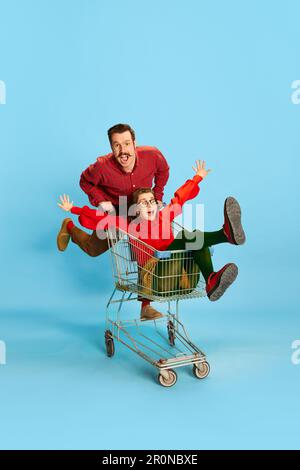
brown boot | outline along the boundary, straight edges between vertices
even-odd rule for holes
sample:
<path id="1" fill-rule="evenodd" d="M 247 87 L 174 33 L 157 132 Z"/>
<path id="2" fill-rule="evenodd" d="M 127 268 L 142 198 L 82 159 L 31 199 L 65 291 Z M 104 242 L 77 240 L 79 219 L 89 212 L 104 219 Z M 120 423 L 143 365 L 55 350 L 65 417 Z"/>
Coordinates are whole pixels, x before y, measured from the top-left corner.
<path id="1" fill-rule="evenodd" d="M 69 218 L 65 218 L 61 226 L 61 228 L 57 236 L 57 246 L 59 251 L 65 251 L 68 245 L 70 239 L 70 235 L 67 229 L 67 226 L 68 222 L 73 221 Z"/>
<path id="2" fill-rule="evenodd" d="M 152 320 L 157 319 L 162 317 L 164 316 L 150 305 L 146 305 L 146 306 L 142 308 L 141 313 L 141 318 L 140 316 L 141 321 Z"/>

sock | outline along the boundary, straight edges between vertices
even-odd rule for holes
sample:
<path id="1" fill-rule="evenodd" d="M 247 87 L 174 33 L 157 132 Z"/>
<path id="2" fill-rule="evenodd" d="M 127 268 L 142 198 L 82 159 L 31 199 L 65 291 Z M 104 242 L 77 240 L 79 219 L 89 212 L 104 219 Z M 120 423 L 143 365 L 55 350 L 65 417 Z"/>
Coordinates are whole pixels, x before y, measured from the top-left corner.
<path id="1" fill-rule="evenodd" d="M 150 301 L 146 299 L 143 299 L 142 301 L 141 308 L 142 310 L 145 306 L 150 305 Z"/>
<path id="2" fill-rule="evenodd" d="M 71 231 L 74 226 L 74 223 L 71 221 L 68 222 L 66 227 L 69 234 L 71 234 Z"/>

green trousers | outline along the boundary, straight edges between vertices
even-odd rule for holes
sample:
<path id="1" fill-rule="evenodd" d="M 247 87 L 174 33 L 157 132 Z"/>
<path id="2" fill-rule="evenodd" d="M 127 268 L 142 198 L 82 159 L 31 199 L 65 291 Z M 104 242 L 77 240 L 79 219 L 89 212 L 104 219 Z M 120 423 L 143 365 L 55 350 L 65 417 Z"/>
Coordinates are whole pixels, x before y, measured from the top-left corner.
<path id="1" fill-rule="evenodd" d="M 161 260 L 156 264 L 153 286 L 154 291 L 158 293 L 171 293 L 180 289 L 180 283 L 182 280 L 182 273 L 186 273 L 188 278 L 190 287 L 195 288 L 199 280 L 200 275 L 199 270 L 207 283 L 209 275 L 213 272 L 213 266 L 209 247 L 222 243 L 229 242 L 222 229 L 214 232 L 202 232 L 198 230 L 191 232 L 186 230 L 182 230 L 168 247 L 166 251 L 173 250 L 188 250 L 188 253 L 172 253 L 170 258 Z"/>

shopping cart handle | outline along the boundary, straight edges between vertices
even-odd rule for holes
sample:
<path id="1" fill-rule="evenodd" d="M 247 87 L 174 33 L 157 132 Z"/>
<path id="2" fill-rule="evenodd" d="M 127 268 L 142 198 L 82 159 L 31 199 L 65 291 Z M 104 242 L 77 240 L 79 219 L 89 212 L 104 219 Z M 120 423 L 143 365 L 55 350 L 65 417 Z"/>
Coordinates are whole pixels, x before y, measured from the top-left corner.
<path id="1" fill-rule="evenodd" d="M 172 252 L 173 251 L 155 251 L 154 253 L 154 257 L 158 259 L 167 259 L 171 258 Z M 212 257 L 214 253 L 214 247 L 209 247 L 210 253 Z M 186 250 L 186 253 L 190 253 L 194 250 Z"/>

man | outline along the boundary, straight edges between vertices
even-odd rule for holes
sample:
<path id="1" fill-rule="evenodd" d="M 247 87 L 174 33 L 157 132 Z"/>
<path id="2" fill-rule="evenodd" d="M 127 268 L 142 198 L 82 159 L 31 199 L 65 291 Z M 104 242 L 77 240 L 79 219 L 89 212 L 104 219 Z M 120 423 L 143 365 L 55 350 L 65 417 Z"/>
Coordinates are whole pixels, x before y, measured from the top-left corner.
<path id="1" fill-rule="evenodd" d="M 90 165 L 82 174 L 80 180 L 80 185 L 84 192 L 88 195 L 90 203 L 94 206 L 104 211 L 111 212 L 115 210 L 118 214 L 122 209 L 124 203 L 129 208 L 131 204 L 133 191 L 141 187 L 152 187 L 154 182 L 153 190 L 158 204 L 162 205 L 164 189 L 169 177 L 169 167 L 165 158 L 157 148 L 145 146 L 136 146 L 135 132 L 128 124 L 118 124 L 108 129 L 108 136 L 112 152 L 107 155 L 98 157 L 95 163 Z M 90 234 L 80 229 L 74 225 L 71 219 L 67 218 L 63 222 L 57 237 L 57 246 L 60 251 L 65 251 L 70 239 L 89 255 L 94 257 L 103 254 L 108 248 L 108 243 L 106 237 L 98 236 L 95 230 Z M 149 305 L 144 312 L 144 316 L 152 317 L 159 314 Z"/>
<path id="2" fill-rule="evenodd" d="M 169 167 L 164 157 L 156 147 L 136 147 L 135 131 L 128 124 L 118 124 L 108 129 L 108 135 L 111 147 L 112 153 L 100 157 L 83 172 L 80 179 L 80 185 L 84 192 L 88 195 L 90 204 L 109 213 L 115 209 L 118 214 L 120 210 L 119 204 L 127 202 L 128 207 L 130 207 L 132 194 L 138 187 L 152 187 L 154 181 L 153 191 L 158 202 L 162 205 L 163 191 L 169 177 Z M 107 240 L 98 237 L 95 230 L 91 235 L 69 223 L 71 219 L 64 219 L 57 240 L 58 249 L 62 252 L 66 249 L 70 239 L 90 256 L 98 256 L 108 249 Z"/>

